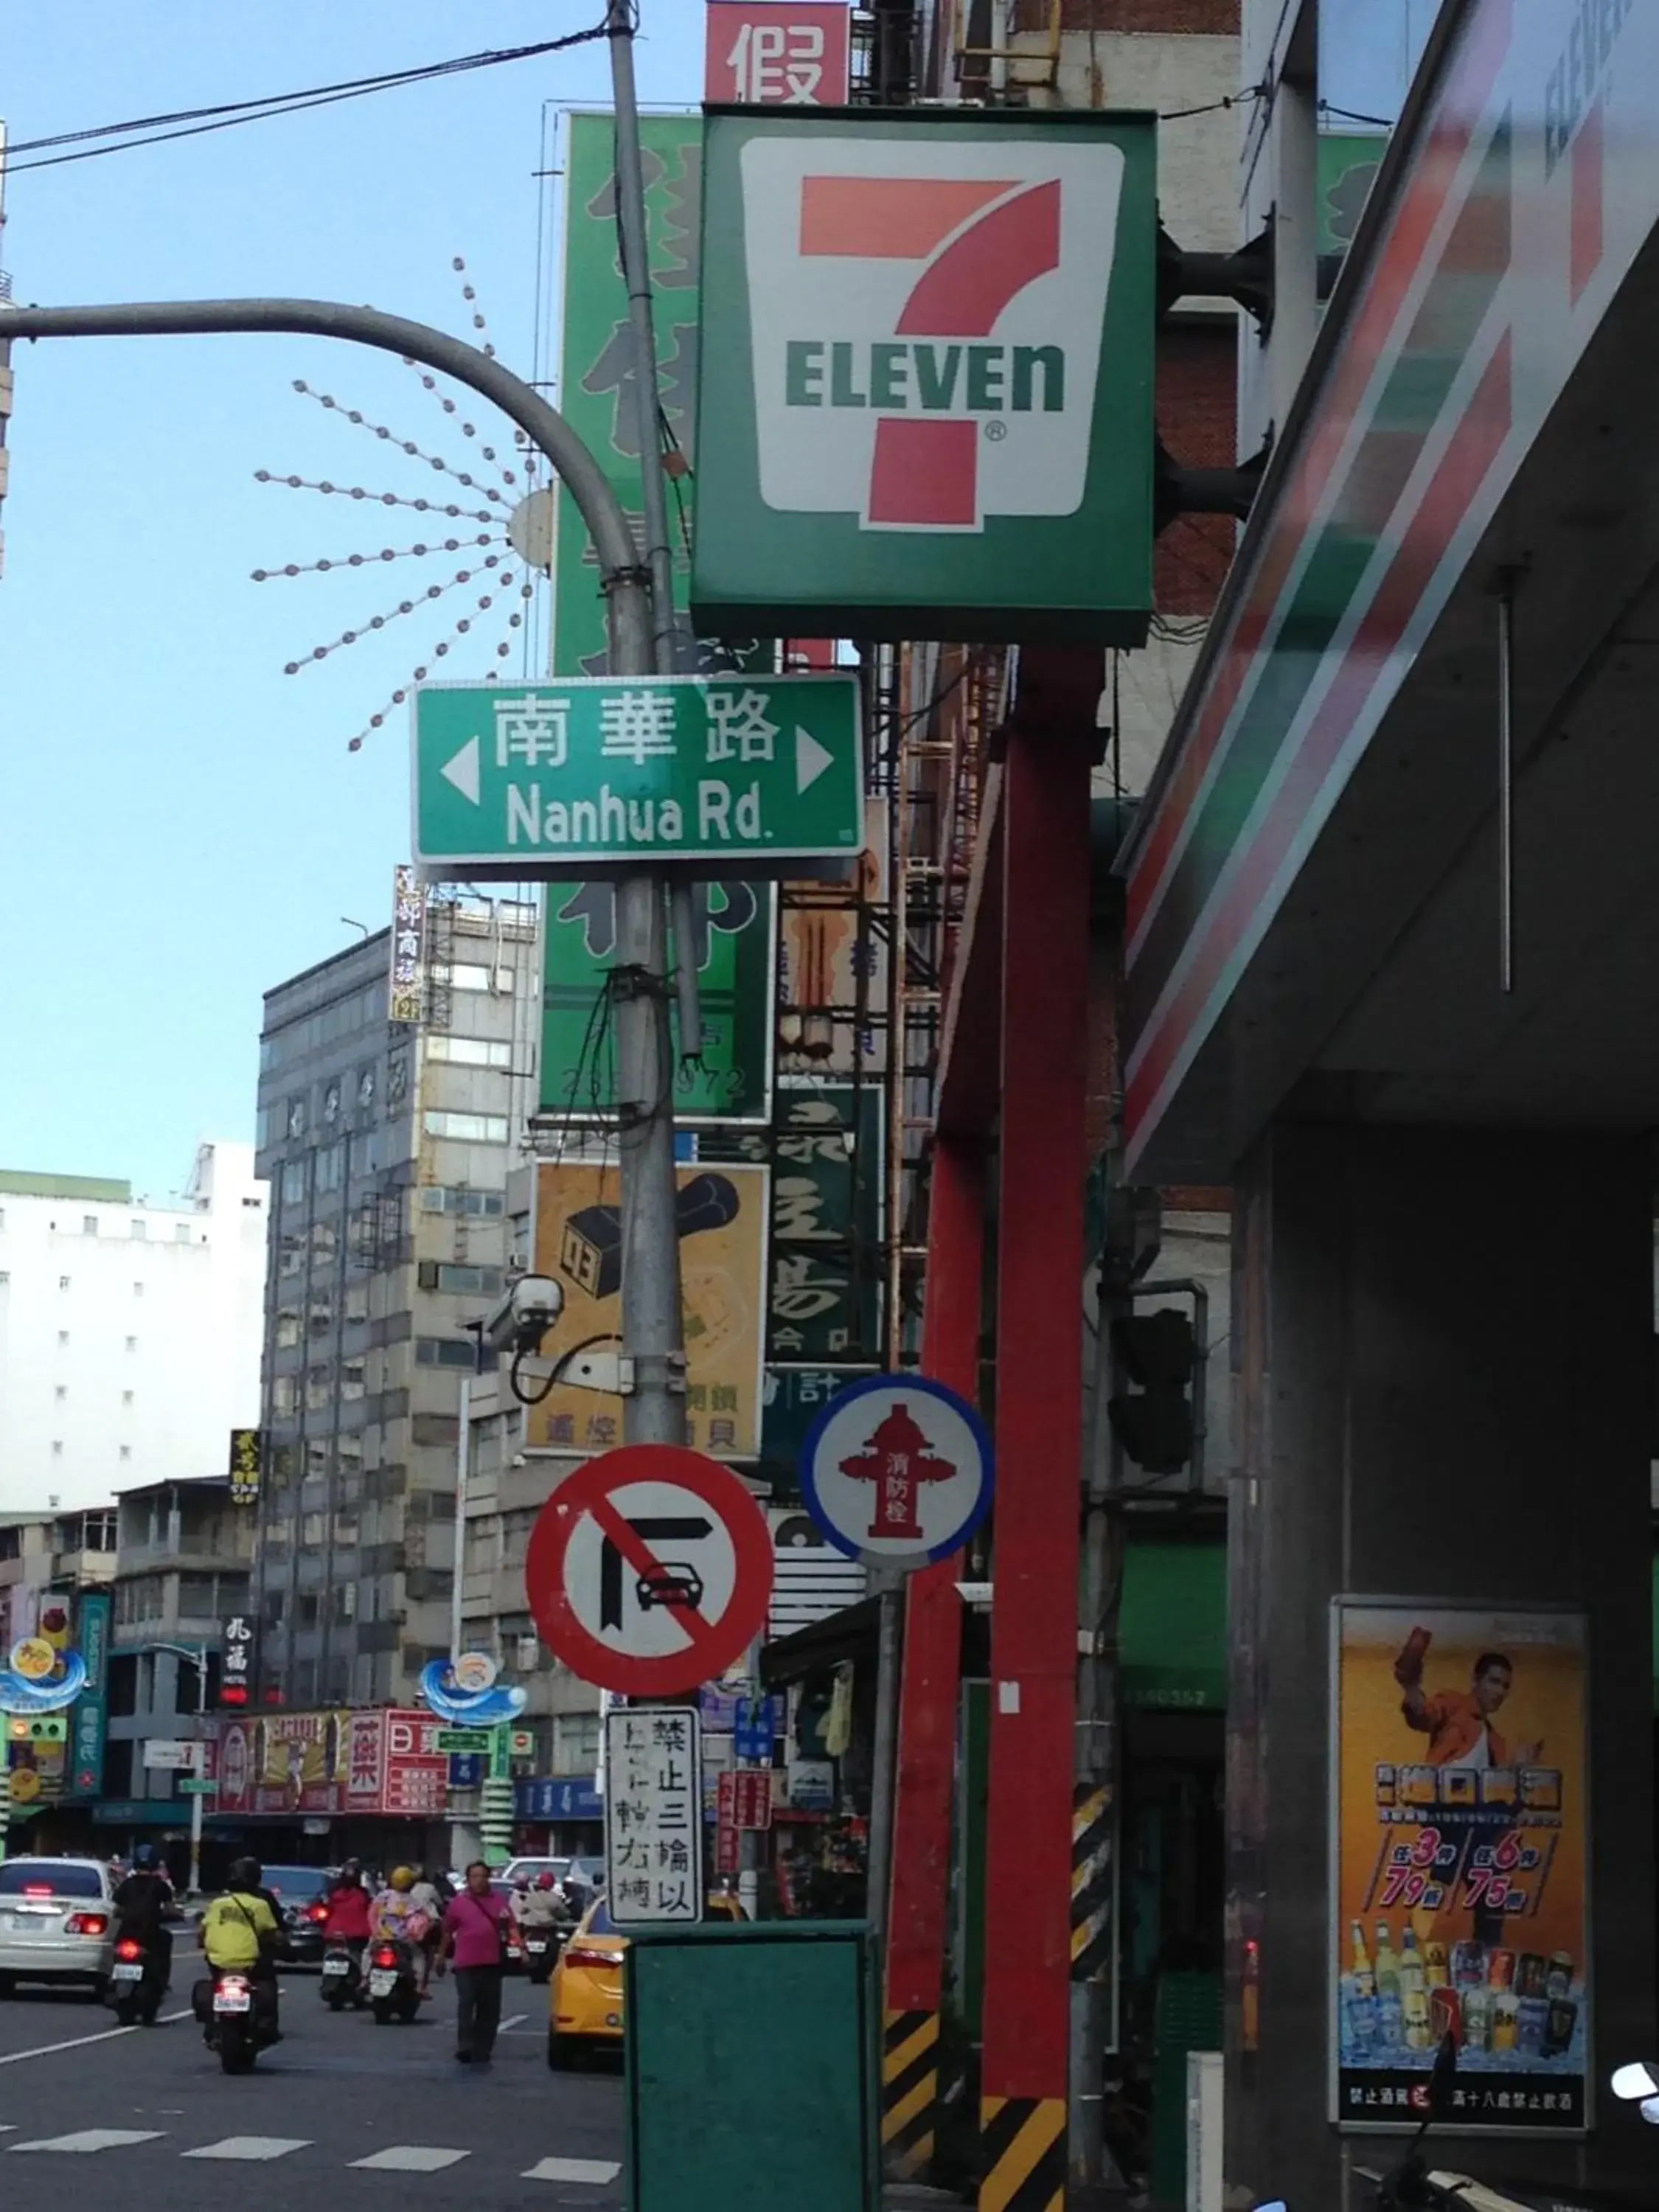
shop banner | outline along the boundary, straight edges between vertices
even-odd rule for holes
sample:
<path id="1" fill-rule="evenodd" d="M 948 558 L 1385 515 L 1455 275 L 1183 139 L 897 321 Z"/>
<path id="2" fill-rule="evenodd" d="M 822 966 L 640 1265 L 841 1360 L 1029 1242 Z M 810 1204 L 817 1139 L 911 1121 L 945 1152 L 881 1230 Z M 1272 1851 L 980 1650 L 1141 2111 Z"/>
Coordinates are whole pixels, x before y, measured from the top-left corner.
<path id="1" fill-rule="evenodd" d="M 714 881 L 691 886 L 696 958 L 703 1033 L 702 1053 L 693 1062 L 679 1052 L 678 1004 L 671 998 L 670 1018 L 674 1044 L 674 1109 L 679 1121 L 765 1121 L 770 1109 L 776 890 L 772 884 Z M 616 1111 L 614 1035 L 603 1000 L 617 959 L 614 884 L 550 884 L 544 952 L 544 1007 L 540 1112 L 562 1123 L 614 1121 Z"/>
<path id="2" fill-rule="evenodd" d="M 442 1722 L 432 1713 L 414 1708 L 276 1713 L 256 1720 L 221 1720 L 217 1738 L 219 1791 L 216 1808 L 220 1814 L 279 1816 L 370 1814 L 419 1818 L 443 1813 L 447 1797 L 449 1759 L 436 1746 Z"/>
<path id="3" fill-rule="evenodd" d="M 677 1170 L 683 1299 L 688 1368 L 686 1443 L 718 1459 L 753 1460 L 759 1454 L 762 1339 L 769 1177 L 763 1165 L 731 1165 L 713 1169 L 687 1165 Z M 556 1360 L 584 1346 L 612 1349 L 620 1344 L 623 1226 L 618 1172 L 616 1168 L 570 1161 L 538 1169 L 534 1232 L 535 1272 L 557 1279 L 566 1295 L 562 1316 L 543 1340 L 543 1357 Z M 527 1441 L 531 1448 L 594 1454 L 622 1443 L 622 1399 L 573 1380 L 560 1382 L 529 1412 Z"/>
<path id="4" fill-rule="evenodd" d="M 101 1794 L 108 1711 L 108 1659 L 112 1604 L 108 1594 L 88 1592 L 80 1596 L 77 1607 L 79 1647 L 87 1668 L 86 1685 L 71 1711 L 69 1785 L 66 1794 L 76 1798 L 93 1798 Z"/>
<path id="5" fill-rule="evenodd" d="M 565 117 L 562 330 L 557 401 L 566 419 L 601 464 L 637 532 L 642 525 L 632 340 L 625 287 L 619 265 L 614 166 L 614 121 L 609 112 L 578 112 Z M 647 114 L 640 121 L 662 423 L 689 465 L 693 458 L 700 318 L 700 223 L 702 122 L 696 114 Z M 602 675 L 608 672 L 606 628 L 595 556 L 575 501 L 562 483 L 557 490 L 551 674 Z M 676 601 L 685 604 L 693 482 L 688 468 L 670 481 L 670 522 L 675 534 Z"/>
<path id="6" fill-rule="evenodd" d="M 1345 2126 L 1414 2125 L 1425 2112 L 1428 2075 L 1437 2044 L 1449 2031 L 1459 2042 L 1459 2069 L 1448 2128 L 1577 2133 L 1589 2125 L 1586 1640 L 1583 1616 L 1571 1612 L 1340 1598 L 1333 1607 L 1332 2118 Z"/>

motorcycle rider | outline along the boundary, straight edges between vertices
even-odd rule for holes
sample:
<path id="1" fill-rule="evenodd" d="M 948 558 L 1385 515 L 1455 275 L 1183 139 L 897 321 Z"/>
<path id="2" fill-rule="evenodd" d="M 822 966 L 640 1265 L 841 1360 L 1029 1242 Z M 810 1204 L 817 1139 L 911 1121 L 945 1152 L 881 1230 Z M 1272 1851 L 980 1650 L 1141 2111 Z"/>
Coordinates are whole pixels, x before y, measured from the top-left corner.
<path id="1" fill-rule="evenodd" d="M 169 1979 L 173 1950 L 172 1931 L 165 1923 L 164 1914 L 173 1903 L 174 1893 L 170 1879 L 153 1845 L 143 1842 L 133 1852 L 132 1871 L 126 1875 L 113 1892 L 117 1941 L 130 1937 L 143 1948 L 150 1983 L 165 1989 Z"/>
<path id="2" fill-rule="evenodd" d="M 536 1879 L 534 1885 L 520 1891 L 515 1887 L 513 1902 L 516 1917 L 523 1929 L 550 1929 L 561 1918 L 560 1904 L 554 1877 L 550 1871 L 544 1871 Z"/>
<path id="3" fill-rule="evenodd" d="M 326 1899 L 328 1915 L 324 1929 L 325 1942 L 343 1944 L 351 1949 L 362 1971 L 361 1948 L 369 1941 L 371 1931 L 371 1899 L 363 1882 L 360 1863 L 355 1857 L 345 1862 Z"/>
<path id="4" fill-rule="evenodd" d="M 405 1864 L 393 1868 L 386 1883 L 373 1901 L 370 1926 L 374 1940 L 414 1944 L 416 1940 L 410 1925 L 417 1911 L 412 1894 L 415 1883 L 414 1871 Z"/>
<path id="5" fill-rule="evenodd" d="M 441 1937 L 442 1916 L 447 1902 L 428 1870 L 424 1867 L 415 1869 L 415 1879 L 410 1893 L 413 1910 L 409 1928 L 418 1947 L 420 1957 L 420 1990 L 422 1999 L 429 1998 L 431 1977 Z"/>
<path id="6" fill-rule="evenodd" d="M 216 1977 L 222 1972 L 244 1972 L 253 1985 L 256 2004 L 273 2021 L 271 2040 L 281 2039 L 274 2025 L 278 2009 L 275 1962 L 287 1949 L 281 1909 L 262 1883 L 262 1869 L 258 1860 L 246 1856 L 232 1864 L 228 1889 L 210 1904 L 200 1923 L 203 1952 Z"/>

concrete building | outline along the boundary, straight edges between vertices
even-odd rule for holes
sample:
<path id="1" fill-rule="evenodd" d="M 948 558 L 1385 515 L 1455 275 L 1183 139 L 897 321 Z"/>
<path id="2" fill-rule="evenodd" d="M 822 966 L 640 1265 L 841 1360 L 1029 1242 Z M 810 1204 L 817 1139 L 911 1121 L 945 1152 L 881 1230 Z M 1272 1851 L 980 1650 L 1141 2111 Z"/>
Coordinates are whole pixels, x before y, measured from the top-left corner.
<path id="1" fill-rule="evenodd" d="M 271 1180 L 262 1425 L 269 1443 L 254 1570 L 260 1696 L 290 1706 L 408 1704 L 423 1664 L 449 1649 L 459 1376 L 475 1357 L 465 1325 L 499 1295 L 511 1256 L 504 1187 L 532 1102 L 541 992 L 534 908 L 509 899 L 434 898 L 426 917 L 422 1021 L 388 1020 L 391 932 L 383 932 L 286 981 L 266 995 L 259 1083 L 259 1165 Z"/>
<path id="2" fill-rule="evenodd" d="M 254 1519 L 250 1508 L 232 1504 L 228 1480 L 208 1477 L 143 1486 L 119 1500 L 104 1795 L 109 1800 L 133 1801 L 121 1808 L 128 1827 L 189 1821 L 189 1808 L 174 1772 L 144 1768 L 145 1739 L 189 1740 L 198 1733 L 198 1717 L 216 1704 L 224 1622 L 247 1607 Z M 205 1674 L 186 1656 L 187 1651 L 205 1661 Z"/>
<path id="3" fill-rule="evenodd" d="M 162 1206 L 136 1199 L 127 1181 L 0 1171 L 0 1508 L 42 1515 L 95 1505 L 127 1486 L 225 1467 L 230 1429 L 258 1419 L 260 1322 L 267 1199 L 248 1145 L 216 1139 L 200 1146 L 182 1201 Z"/>

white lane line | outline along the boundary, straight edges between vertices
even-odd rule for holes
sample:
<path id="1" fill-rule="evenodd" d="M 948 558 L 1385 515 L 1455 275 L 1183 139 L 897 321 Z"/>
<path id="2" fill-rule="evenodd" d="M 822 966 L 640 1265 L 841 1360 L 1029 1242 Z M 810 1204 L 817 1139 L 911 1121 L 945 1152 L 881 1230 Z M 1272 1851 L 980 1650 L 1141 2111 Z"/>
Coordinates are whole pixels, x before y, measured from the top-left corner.
<path id="1" fill-rule="evenodd" d="M 105 2031 L 21 2051 L 0 2054 L 0 2067 L 143 2032 L 135 2024 L 131 2027 L 118 2027 Z M 186 2008 L 161 2017 L 162 2022 L 167 2023 L 191 2017 L 191 2008 Z"/>
<path id="2" fill-rule="evenodd" d="M 410 2172 L 432 2172 L 449 2166 L 469 2156 L 468 2151 L 423 2146 L 394 2145 L 371 2155 L 349 2163 L 354 2168 Z"/>
<path id="3" fill-rule="evenodd" d="M 0 2133 L 17 2131 L 18 2126 L 21 2124 L 0 2124 Z"/>
<path id="4" fill-rule="evenodd" d="M 259 2161 L 273 2160 L 308 2146 L 313 2139 L 296 2139 L 256 2136 L 234 2136 L 181 2154 L 184 2158 L 192 2160 L 220 2160 Z"/>
<path id="5" fill-rule="evenodd" d="M 498 2033 L 510 2032 L 520 2025 L 529 2016 L 526 2012 L 509 2016 L 499 2023 Z"/>
<path id="6" fill-rule="evenodd" d="M 615 2179 L 620 2172 L 620 2166 L 613 2162 L 547 2157 L 524 2172 L 521 2178 L 556 2182 L 605 2185 Z"/>
<path id="7" fill-rule="evenodd" d="M 90 2154 L 160 2139 L 165 2131 L 107 2129 L 90 2129 L 52 2138 L 40 2139 L 8 2147 L 8 2154 L 40 2152 Z"/>

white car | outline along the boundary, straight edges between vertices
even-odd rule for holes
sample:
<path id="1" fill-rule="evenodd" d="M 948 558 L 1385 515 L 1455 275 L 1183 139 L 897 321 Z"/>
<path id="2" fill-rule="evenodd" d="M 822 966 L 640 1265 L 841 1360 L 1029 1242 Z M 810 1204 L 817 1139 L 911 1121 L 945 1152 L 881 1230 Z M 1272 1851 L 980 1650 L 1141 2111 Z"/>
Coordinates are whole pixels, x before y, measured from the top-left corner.
<path id="1" fill-rule="evenodd" d="M 114 1914 L 112 1881 L 104 1863 L 91 1858 L 15 1857 L 0 1863 L 0 1998 L 11 1996 L 18 1981 L 43 1981 L 79 1985 L 98 1995 L 107 1986 L 112 1959 Z"/>

